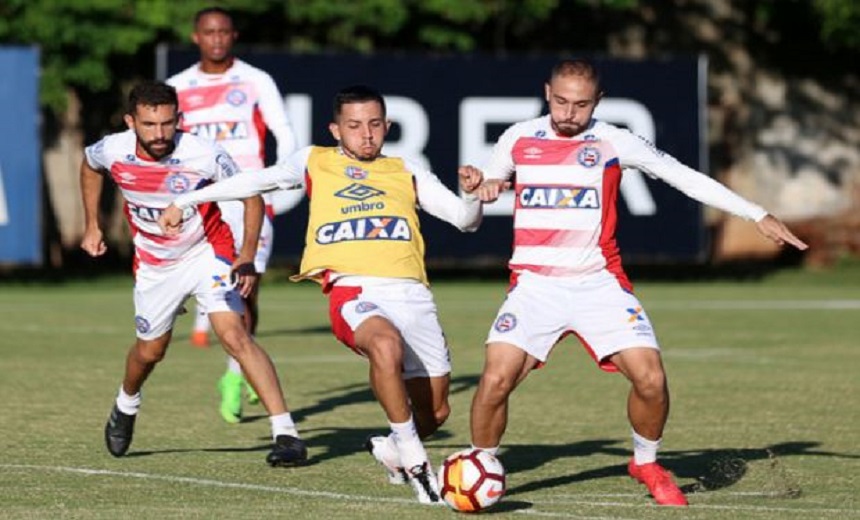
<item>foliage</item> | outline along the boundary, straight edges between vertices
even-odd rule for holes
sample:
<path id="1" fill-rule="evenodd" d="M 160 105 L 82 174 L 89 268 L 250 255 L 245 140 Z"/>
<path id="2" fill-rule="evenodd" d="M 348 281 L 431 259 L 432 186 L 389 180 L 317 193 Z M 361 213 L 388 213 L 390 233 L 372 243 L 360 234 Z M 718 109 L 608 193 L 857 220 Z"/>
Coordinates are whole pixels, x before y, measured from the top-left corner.
<path id="1" fill-rule="evenodd" d="M 226 0 L 216 4 L 235 12 L 243 42 L 281 45 L 300 51 L 345 50 L 362 52 L 411 49 L 463 52 L 479 49 L 496 51 L 527 50 L 558 50 L 574 43 L 570 36 L 582 37 L 583 31 L 572 32 L 580 12 L 606 17 L 614 10 L 637 9 L 641 0 L 309 0 L 285 2 L 274 0 Z M 42 102 L 57 113 L 64 108 L 68 88 L 91 93 L 103 92 L 121 80 L 152 73 L 147 66 L 157 42 L 187 42 L 194 12 L 213 3 L 196 0 L 177 2 L 166 0 L 6 0 L 0 3 L 0 44 L 39 45 L 42 55 Z M 819 15 L 821 38 L 834 48 L 860 49 L 860 4 L 852 0 L 792 0 Z M 758 5 L 767 12 L 776 12 L 783 3 L 765 2 Z"/>

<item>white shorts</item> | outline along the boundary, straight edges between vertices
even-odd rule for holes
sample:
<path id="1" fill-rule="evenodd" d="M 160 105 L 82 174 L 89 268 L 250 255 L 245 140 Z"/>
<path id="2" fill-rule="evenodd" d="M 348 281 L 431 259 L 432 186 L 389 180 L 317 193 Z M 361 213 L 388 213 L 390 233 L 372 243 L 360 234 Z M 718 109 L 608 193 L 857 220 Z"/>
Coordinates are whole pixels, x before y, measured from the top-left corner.
<path id="1" fill-rule="evenodd" d="M 333 332 L 339 340 L 354 350 L 355 346 L 353 332 L 369 317 L 380 316 L 390 321 L 399 331 L 405 343 L 403 370 L 404 379 L 419 377 L 441 377 L 451 372 L 450 353 L 438 318 L 437 311 L 431 291 L 420 282 L 405 280 L 389 284 L 356 286 L 335 285 L 330 294 L 330 314 Z"/>
<path id="2" fill-rule="evenodd" d="M 186 299 L 192 295 L 196 296 L 198 312 L 205 314 L 224 311 L 244 313 L 244 304 L 231 279 L 231 265 L 215 257 L 214 252 L 209 248 L 208 252 L 184 260 L 178 264 L 167 267 L 156 267 L 144 264 L 139 265 L 135 274 L 134 300 L 137 337 L 144 340 L 155 339 L 172 329 L 176 318 Z"/>
<path id="3" fill-rule="evenodd" d="M 234 247 L 237 252 L 241 250 L 244 236 L 244 203 L 237 201 L 224 201 L 218 203 L 222 214 L 222 219 L 229 225 L 234 238 Z M 273 223 L 267 208 L 267 212 L 264 216 L 260 232 L 260 236 L 257 247 L 254 263 L 256 271 L 261 274 L 265 272 L 272 253 L 273 245 Z"/>
<path id="4" fill-rule="evenodd" d="M 520 274 L 499 311 L 487 339 L 487 343 L 502 342 L 514 345 L 545 363 L 555 344 L 568 334 L 574 333 L 602 369 L 609 371 L 618 370 L 606 358 L 623 350 L 635 347 L 659 348 L 653 328 L 638 299 L 620 286 L 614 276 L 605 271 L 584 278 L 574 280 L 540 275 L 529 272 Z"/>

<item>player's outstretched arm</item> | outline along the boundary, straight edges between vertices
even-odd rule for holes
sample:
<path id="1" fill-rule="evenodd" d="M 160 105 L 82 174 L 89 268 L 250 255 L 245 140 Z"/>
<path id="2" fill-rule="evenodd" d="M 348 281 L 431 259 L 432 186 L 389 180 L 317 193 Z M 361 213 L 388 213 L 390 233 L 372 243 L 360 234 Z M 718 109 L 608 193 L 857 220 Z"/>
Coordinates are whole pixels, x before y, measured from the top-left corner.
<path id="1" fill-rule="evenodd" d="M 781 246 L 787 243 L 795 247 L 800 250 L 806 250 L 808 245 L 795 236 L 781 221 L 772 215 L 768 214 L 762 219 L 756 223 L 758 231 L 767 238 Z"/>
<path id="2" fill-rule="evenodd" d="M 103 186 L 103 175 L 91 167 L 84 158 L 80 170 L 80 186 L 85 218 L 85 229 L 81 244 L 81 248 L 91 256 L 96 257 L 106 253 L 107 247 L 103 239 L 103 234 L 99 224 L 99 203 Z"/>

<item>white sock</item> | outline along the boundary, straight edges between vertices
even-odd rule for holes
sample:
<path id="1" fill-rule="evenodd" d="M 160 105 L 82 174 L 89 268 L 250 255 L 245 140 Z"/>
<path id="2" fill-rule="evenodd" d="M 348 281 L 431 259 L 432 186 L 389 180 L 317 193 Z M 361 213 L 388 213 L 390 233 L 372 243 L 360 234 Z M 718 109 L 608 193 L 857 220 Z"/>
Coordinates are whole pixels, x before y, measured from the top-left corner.
<path id="1" fill-rule="evenodd" d="M 208 317 L 208 313 L 202 312 L 198 306 L 195 310 L 195 318 L 194 323 L 193 330 L 196 331 L 208 332 L 210 328 L 210 322 Z"/>
<path id="2" fill-rule="evenodd" d="M 471 447 L 472 449 L 476 449 L 484 451 L 489 453 L 494 456 L 496 456 L 501 446 L 497 446 L 488 448 L 478 447 L 473 444 Z"/>
<path id="3" fill-rule="evenodd" d="M 139 392 L 133 395 L 126 394 L 121 384 L 116 400 L 116 405 L 120 412 L 129 415 L 135 415 L 138 413 L 141 402 L 141 393 Z"/>
<path id="4" fill-rule="evenodd" d="M 242 370 L 241 366 L 237 360 L 231 356 L 227 356 L 227 367 L 229 372 L 235 373 L 242 376 Z"/>
<path id="5" fill-rule="evenodd" d="M 273 439 L 275 439 L 279 435 L 289 435 L 298 438 L 300 438 L 295 424 L 289 412 L 286 412 L 281 414 L 270 416 L 269 418 L 271 426 Z"/>
<path id="6" fill-rule="evenodd" d="M 401 423 L 390 423 L 392 432 L 392 436 L 404 468 L 409 469 L 422 464 L 428 460 L 427 454 L 419 437 L 411 415 L 408 421 Z"/>
<path id="7" fill-rule="evenodd" d="M 636 465 L 641 465 L 656 462 L 657 452 L 661 443 L 661 439 L 655 440 L 650 440 L 643 437 L 634 431 L 632 431 L 633 444 L 634 450 L 634 460 Z"/>

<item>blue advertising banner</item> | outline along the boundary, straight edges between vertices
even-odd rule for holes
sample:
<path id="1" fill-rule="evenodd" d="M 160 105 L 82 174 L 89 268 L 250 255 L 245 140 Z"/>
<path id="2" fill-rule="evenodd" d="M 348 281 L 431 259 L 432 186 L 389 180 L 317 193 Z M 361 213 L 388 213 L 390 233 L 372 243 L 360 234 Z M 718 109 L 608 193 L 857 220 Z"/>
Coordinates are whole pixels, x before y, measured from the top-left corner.
<path id="1" fill-rule="evenodd" d="M 457 190 L 457 167 L 462 164 L 481 165 L 487 160 L 495 140 L 509 125 L 546 113 L 542 87 L 558 56 L 513 56 L 501 58 L 478 55 L 436 56 L 417 54 L 346 55 L 342 54 L 298 55 L 278 51 L 247 49 L 238 56 L 272 75 L 285 97 L 286 106 L 301 144 L 335 145 L 328 131 L 333 94 L 344 86 L 361 83 L 377 88 L 385 97 L 393 125 L 384 150 L 388 154 L 409 157 L 424 163 L 452 189 Z M 640 61 L 594 58 L 602 74 L 605 94 L 596 111 L 597 118 L 632 130 L 691 167 L 707 171 L 704 129 L 705 59 L 689 56 Z M 618 240 L 624 260 L 647 262 L 678 261 L 693 262 L 705 259 L 707 240 L 701 206 L 667 185 L 635 170 L 625 170 L 619 200 Z M 426 239 L 428 264 L 504 261 L 511 253 L 513 196 L 485 208 L 485 220 L 477 234 L 462 234 L 448 224 L 423 214 L 421 224 Z M 276 219 L 275 256 L 294 260 L 302 251 L 307 208 L 302 206 Z M 157 75 L 164 79 L 197 61 L 197 50 L 164 47 L 159 50 Z"/>
<path id="2" fill-rule="evenodd" d="M 42 260 L 41 206 L 41 184 L 38 93 L 39 87 L 39 51 L 34 48 L 0 47 L 0 98 L 4 103 L 4 114 L 0 121 L 0 264 L 40 264 Z"/>

